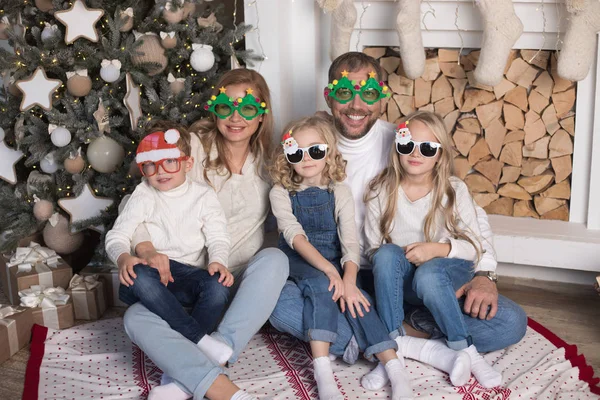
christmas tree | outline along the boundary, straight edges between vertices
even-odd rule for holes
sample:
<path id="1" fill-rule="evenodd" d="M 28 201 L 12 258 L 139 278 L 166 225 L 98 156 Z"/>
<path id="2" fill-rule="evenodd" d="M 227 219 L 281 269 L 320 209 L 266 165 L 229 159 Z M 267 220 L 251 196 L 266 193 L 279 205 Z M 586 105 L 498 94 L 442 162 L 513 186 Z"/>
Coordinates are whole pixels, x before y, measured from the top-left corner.
<path id="1" fill-rule="evenodd" d="M 141 176 L 134 162 L 135 150 L 147 124 L 155 120 L 167 120 L 188 125 L 206 115 L 204 105 L 213 92 L 215 82 L 221 72 L 235 66 L 239 60 L 249 63 L 260 58 L 242 49 L 244 35 L 251 29 L 243 24 L 235 25 L 235 10 L 233 29 L 224 29 L 220 22 L 224 6 L 200 0 L 157 1 L 79 0 L 3 0 L 0 12 L 0 38 L 8 41 L 11 50 L 0 49 L 0 65 L 4 86 L 0 91 L 0 252 L 10 252 L 23 237 L 42 231 L 46 245 L 61 254 L 71 253 L 81 246 L 84 234 L 92 229 L 104 234 L 113 224 L 121 198 L 133 191 Z M 96 256 L 103 257 L 104 246 L 101 235 L 96 251 Z"/>

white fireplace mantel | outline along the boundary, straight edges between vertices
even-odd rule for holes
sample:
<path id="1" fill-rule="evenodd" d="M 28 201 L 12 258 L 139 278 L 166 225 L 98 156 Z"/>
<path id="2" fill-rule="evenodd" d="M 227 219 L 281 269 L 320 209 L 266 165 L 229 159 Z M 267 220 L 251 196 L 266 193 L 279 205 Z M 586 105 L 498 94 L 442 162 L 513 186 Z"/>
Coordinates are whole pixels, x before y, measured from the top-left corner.
<path id="1" fill-rule="evenodd" d="M 490 216 L 499 261 L 505 263 L 583 271 L 600 271 L 600 132 L 600 121 L 596 122 L 595 115 L 600 115 L 600 91 L 596 84 L 600 79 L 598 52 L 589 75 L 577 85 L 576 122 L 573 160 L 572 195 L 570 206 L 570 222 L 548 221 L 497 216 Z M 247 35 L 247 47 L 267 56 L 266 60 L 254 67 L 264 75 L 272 91 L 274 116 L 279 130 L 290 120 L 327 109 L 321 93 L 327 83 L 327 71 L 330 63 L 329 44 L 330 16 L 322 12 L 314 0 L 244 0 L 246 22 L 258 28 Z M 472 0 L 431 0 L 421 4 L 423 18 L 421 26 L 424 46 L 438 48 L 480 48 L 483 27 L 479 13 Z M 567 13 L 561 0 L 513 0 L 516 12 L 524 25 L 524 31 L 514 48 L 555 50 L 560 47 L 560 40 L 567 24 Z M 359 16 L 351 42 L 351 50 L 361 51 L 366 46 L 398 46 L 398 39 L 395 27 L 396 5 L 394 0 L 354 1 Z M 457 7 L 459 32 L 455 25 L 455 18 Z"/>

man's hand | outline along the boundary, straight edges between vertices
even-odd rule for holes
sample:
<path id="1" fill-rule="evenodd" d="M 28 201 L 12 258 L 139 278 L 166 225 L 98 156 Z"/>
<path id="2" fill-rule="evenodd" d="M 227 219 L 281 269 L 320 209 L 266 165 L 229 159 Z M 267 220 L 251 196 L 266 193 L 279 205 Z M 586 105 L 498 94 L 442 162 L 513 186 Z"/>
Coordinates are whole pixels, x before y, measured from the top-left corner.
<path id="1" fill-rule="evenodd" d="M 346 306 L 347 306 L 350 313 L 353 318 L 356 318 L 357 313 L 360 317 L 364 317 L 363 307 L 366 313 L 370 311 L 369 307 L 372 306 L 360 290 L 355 283 L 349 282 L 344 279 L 344 294 L 340 301 L 341 312 L 345 312 Z"/>
<path id="2" fill-rule="evenodd" d="M 405 255 L 407 260 L 416 266 L 418 266 L 437 257 L 446 257 L 450 250 L 450 245 L 445 243 L 413 243 L 405 246 Z"/>
<path id="3" fill-rule="evenodd" d="M 119 268 L 119 278 L 121 283 L 128 287 L 134 284 L 133 279 L 138 278 L 134 271 L 133 266 L 139 264 L 143 264 L 147 265 L 146 260 L 136 257 L 126 253 L 122 253 L 117 260 L 117 264 Z"/>
<path id="4" fill-rule="evenodd" d="M 484 276 L 477 276 L 456 291 L 456 297 L 459 298 L 466 296 L 464 304 L 464 312 L 475 318 L 490 320 L 496 315 L 498 306 L 498 291 L 495 283 Z"/>
<path id="5" fill-rule="evenodd" d="M 230 287 L 233 285 L 234 281 L 233 275 L 231 273 L 225 266 L 217 262 L 213 262 L 208 265 L 207 270 L 212 277 L 216 273 L 220 273 L 219 283 L 226 287 Z"/>
<path id="6" fill-rule="evenodd" d="M 143 255 L 146 260 L 149 266 L 158 270 L 160 277 L 161 283 L 167 286 L 169 282 L 174 282 L 173 278 L 170 271 L 170 265 L 168 256 L 164 254 L 153 251 Z"/>

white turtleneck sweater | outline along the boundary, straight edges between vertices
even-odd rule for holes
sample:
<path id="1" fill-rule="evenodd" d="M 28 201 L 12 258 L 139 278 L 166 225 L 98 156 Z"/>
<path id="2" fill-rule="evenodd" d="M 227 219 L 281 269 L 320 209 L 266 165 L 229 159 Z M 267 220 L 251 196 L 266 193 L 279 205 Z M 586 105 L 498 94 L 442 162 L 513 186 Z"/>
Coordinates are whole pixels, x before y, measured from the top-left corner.
<path id="1" fill-rule="evenodd" d="M 350 186 L 355 202 L 355 210 L 356 224 L 359 231 L 359 237 L 361 257 L 361 267 L 370 268 L 370 263 L 365 255 L 365 245 L 366 241 L 364 229 L 365 215 L 365 204 L 363 200 L 364 195 L 368 188 L 369 182 L 386 167 L 389 161 L 389 157 L 394 141 L 395 124 L 378 119 L 366 136 L 356 140 L 350 140 L 337 134 L 338 149 L 347 162 L 346 171 L 347 176 L 345 183 Z M 484 253 L 481 260 L 474 270 L 495 271 L 497 264 L 495 251 L 493 247 L 493 236 L 486 213 L 482 208 L 475 204 L 475 208 L 481 234 Z"/>
<path id="2" fill-rule="evenodd" d="M 204 268 L 212 262 L 218 262 L 227 267 L 230 249 L 230 239 L 227 230 L 227 222 L 221 205 L 213 189 L 207 185 L 194 182 L 187 178 L 183 184 L 168 191 L 160 191 L 154 188 L 146 181 L 140 182 L 110 231 L 106 234 L 106 250 L 110 259 L 116 264 L 118 257 L 124 253 L 129 254 L 134 233 L 137 227 L 143 223 L 147 230 L 151 241 L 157 251 L 166 255 L 172 260 L 191 266 Z"/>

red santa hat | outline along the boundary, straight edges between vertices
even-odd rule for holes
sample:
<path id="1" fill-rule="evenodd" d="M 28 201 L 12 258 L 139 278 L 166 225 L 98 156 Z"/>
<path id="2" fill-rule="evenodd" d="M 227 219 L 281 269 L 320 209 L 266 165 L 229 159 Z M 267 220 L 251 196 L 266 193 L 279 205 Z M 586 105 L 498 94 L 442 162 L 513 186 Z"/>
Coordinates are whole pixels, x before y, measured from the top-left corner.
<path id="1" fill-rule="evenodd" d="M 163 159 L 178 158 L 182 156 L 180 150 L 177 146 L 177 143 L 180 137 L 179 131 L 175 129 L 170 129 L 165 132 L 154 132 L 148 135 L 142 140 L 138 146 L 136 154 L 136 163 L 139 164 L 146 162 L 156 162 Z"/>

